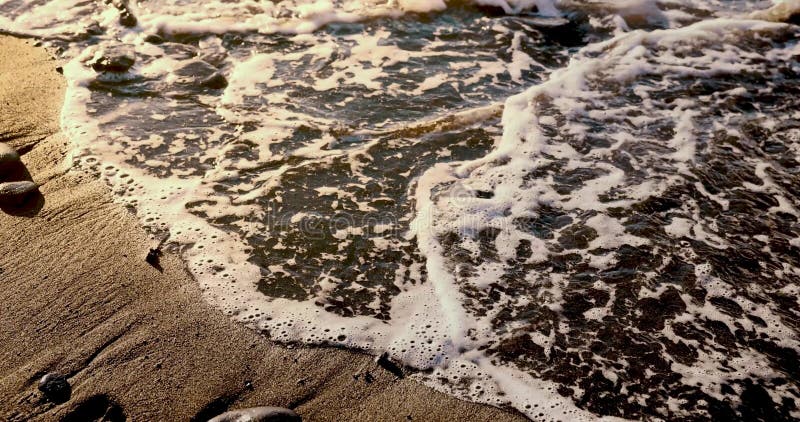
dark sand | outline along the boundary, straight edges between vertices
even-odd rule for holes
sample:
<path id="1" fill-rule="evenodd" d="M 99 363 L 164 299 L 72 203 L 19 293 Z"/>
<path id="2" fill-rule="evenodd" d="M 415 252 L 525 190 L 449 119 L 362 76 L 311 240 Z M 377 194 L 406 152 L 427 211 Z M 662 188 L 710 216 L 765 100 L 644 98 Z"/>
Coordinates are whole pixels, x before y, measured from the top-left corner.
<path id="1" fill-rule="evenodd" d="M 264 405 L 292 407 L 307 420 L 416 420 L 458 420 L 495 421 L 522 420 L 520 416 L 494 408 L 461 401 L 436 392 L 408 378 L 399 380 L 376 364 L 373 357 L 337 349 L 290 348 L 275 345 L 231 321 L 203 301 L 197 286 L 174 254 L 162 258 L 163 274 L 143 262 L 148 249 L 153 244 L 131 214 L 112 202 L 107 187 L 90 176 L 67 170 L 64 161 L 68 141 L 58 131 L 58 114 L 63 98 L 63 82 L 47 52 L 32 46 L 32 41 L 0 36 L 0 140 L 19 148 L 34 180 L 40 184 L 46 202 L 41 210 L 24 216 L 0 214 L 0 421 L 59 420 L 70 414 L 81 420 L 111 408 L 133 421 L 187 421 L 198 415 L 212 416 L 223 410 Z M 62 404 L 44 403 L 37 387 L 38 379 L 49 370 L 67 374 L 73 389 L 69 400 Z M 369 384 L 364 381 L 366 371 L 376 379 Z"/>

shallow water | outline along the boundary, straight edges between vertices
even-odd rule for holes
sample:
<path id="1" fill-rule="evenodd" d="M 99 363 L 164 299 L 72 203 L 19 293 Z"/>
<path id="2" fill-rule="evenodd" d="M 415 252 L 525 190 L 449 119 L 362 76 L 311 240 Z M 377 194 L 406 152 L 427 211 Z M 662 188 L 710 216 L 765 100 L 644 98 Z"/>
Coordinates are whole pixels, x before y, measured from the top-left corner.
<path id="1" fill-rule="evenodd" d="M 39 36 L 69 63 L 63 69 L 69 84 L 61 125 L 74 144 L 71 162 L 106 179 L 119 201 L 136 212 L 147 229 L 181 253 L 211 304 L 277 341 L 340 345 L 389 355 L 431 386 L 467 399 L 514 408 L 534 419 L 591 419 L 595 417 L 721 419 L 798 418 L 798 390 L 800 231 L 797 218 L 800 135 L 798 27 L 754 18 L 788 21 L 797 4 L 764 1 L 478 2 L 401 1 L 396 3 L 326 2 L 211 2 L 201 10 L 193 3 L 171 0 L 124 3 L 0 1 L 0 30 Z"/>

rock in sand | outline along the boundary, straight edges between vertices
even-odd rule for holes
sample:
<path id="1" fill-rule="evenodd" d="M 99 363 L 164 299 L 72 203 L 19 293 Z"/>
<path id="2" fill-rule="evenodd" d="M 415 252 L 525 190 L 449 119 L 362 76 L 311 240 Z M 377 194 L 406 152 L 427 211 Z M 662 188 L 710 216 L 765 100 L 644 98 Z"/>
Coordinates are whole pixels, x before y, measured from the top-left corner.
<path id="1" fill-rule="evenodd" d="M 9 172 L 18 165 L 20 161 L 20 157 L 16 150 L 4 143 L 0 143 L 0 177 Z"/>
<path id="2" fill-rule="evenodd" d="M 71 387 L 66 376 L 54 372 L 50 372 L 42 377 L 39 382 L 38 388 L 48 400 L 59 403 L 68 400 L 71 394 Z"/>
<path id="3" fill-rule="evenodd" d="M 14 182 L 10 182 L 0 183 L 0 206 L 5 205 L 16 205 L 20 204 L 31 194 L 37 191 L 38 187 L 36 183 L 29 181 L 18 181 Z"/>

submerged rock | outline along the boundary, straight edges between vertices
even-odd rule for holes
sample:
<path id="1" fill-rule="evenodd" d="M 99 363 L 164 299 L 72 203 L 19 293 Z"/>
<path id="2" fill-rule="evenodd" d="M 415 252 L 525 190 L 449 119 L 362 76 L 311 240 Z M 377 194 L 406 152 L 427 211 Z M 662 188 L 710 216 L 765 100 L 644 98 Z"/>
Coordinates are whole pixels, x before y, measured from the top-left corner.
<path id="1" fill-rule="evenodd" d="M 9 172 L 18 166 L 20 162 L 20 157 L 16 150 L 4 143 L 0 143 L 0 177 Z"/>
<path id="2" fill-rule="evenodd" d="M 66 376 L 54 372 L 50 372 L 42 377 L 39 382 L 38 388 L 48 400 L 58 403 L 68 400 L 71 395 L 71 387 Z"/>
<path id="3" fill-rule="evenodd" d="M 132 67 L 135 62 L 135 57 L 131 51 L 123 48 L 108 48 L 101 53 L 98 57 L 89 63 L 94 70 L 98 72 L 115 72 L 120 73 L 128 71 Z"/>
<path id="4" fill-rule="evenodd" d="M 38 190 L 38 186 L 36 183 L 29 181 L 17 181 L 15 182 L 10 182 L 0 183 L 0 205 L 17 205 L 21 203 L 31 194 Z"/>
<path id="5" fill-rule="evenodd" d="M 254 408 L 235 410 L 223 413 L 209 420 L 208 422 L 299 422 L 303 419 L 290 409 L 277 407 L 257 407 Z"/>

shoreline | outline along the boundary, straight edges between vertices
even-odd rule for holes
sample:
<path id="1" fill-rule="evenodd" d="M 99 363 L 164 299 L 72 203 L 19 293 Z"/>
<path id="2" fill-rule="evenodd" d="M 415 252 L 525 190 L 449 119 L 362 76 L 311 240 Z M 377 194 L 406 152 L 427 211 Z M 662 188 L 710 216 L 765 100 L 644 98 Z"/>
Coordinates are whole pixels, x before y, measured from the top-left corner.
<path id="1" fill-rule="evenodd" d="M 204 420 L 228 410 L 259 406 L 281 406 L 293 409 L 306 420 L 525 420 L 516 413 L 447 396 L 408 378 L 398 379 L 364 353 L 333 348 L 278 346 L 208 305 L 178 256 L 167 252 L 161 259 L 162 273 L 149 266 L 143 259 L 153 243 L 132 215 L 113 200 L 107 186 L 93 177 L 66 169 L 63 162 L 70 143 L 59 131 L 58 116 L 63 102 L 64 82 L 46 51 L 33 46 L 33 41 L 0 34 L 0 140 L 17 148 L 44 197 L 43 209 L 24 217 L 0 213 L 0 227 L 4 241 L 0 249 L 0 307 L 0 344 L 6 345 L 0 355 L 0 420 L 54 420 L 91 417 L 96 412 L 121 412 L 127 420 Z M 52 370 L 67 375 L 72 389 L 70 399 L 59 405 L 43 401 L 36 385 L 41 376 Z"/>

